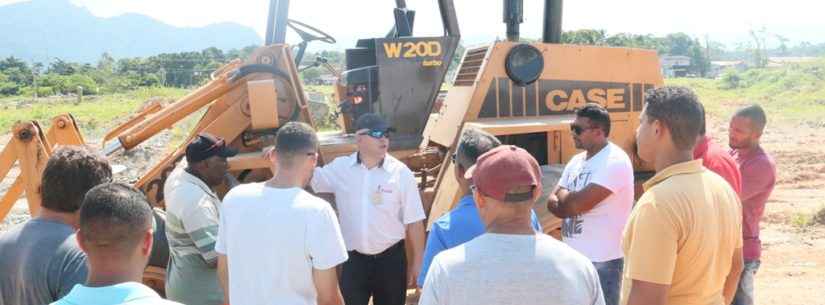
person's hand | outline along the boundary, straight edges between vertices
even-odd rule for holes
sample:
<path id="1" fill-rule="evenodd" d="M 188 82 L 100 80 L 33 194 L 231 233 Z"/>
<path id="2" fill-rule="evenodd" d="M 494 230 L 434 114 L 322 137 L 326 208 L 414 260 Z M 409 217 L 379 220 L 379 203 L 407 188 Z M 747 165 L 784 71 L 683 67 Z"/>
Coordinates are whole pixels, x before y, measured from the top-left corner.
<path id="1" fill-rule="evenodd" d="M 559 203 L 559 198 L 554 194 L 550 194 L 548 197 L 546 205 L 546 207 L 548 211 L 552 211 L 556 209 Z"/>
<path id="2" fill-rule="evenodd" d="M 417 288 L 417 279 L 421 270 L 422 267 L 420 262 L 416 263 L 412 263 L 408 264 L 407 271 L 407 287 L 410 288 Z"/>

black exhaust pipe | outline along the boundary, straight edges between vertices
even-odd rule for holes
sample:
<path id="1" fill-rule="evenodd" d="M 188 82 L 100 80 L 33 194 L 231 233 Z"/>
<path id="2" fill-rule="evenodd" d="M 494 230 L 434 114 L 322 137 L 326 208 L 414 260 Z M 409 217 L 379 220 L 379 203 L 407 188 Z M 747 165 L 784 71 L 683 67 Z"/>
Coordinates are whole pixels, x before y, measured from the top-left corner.
<path id="1" fill-rule="evenodd" d="M 543 30 L 543 43 L 554 43 L 556 44 L 561 43 L 562 25 L 562 0 L 545 0 Z"/>
<path id="2" fill-rule="evenodd" d="M 523 0 L 504 0 L 503 21 L 506 25 L 506 32 L 508 41 L 515 42 L 519 41 L 520 32 L 519 31 L 520 25 L 523 21 Z"/>

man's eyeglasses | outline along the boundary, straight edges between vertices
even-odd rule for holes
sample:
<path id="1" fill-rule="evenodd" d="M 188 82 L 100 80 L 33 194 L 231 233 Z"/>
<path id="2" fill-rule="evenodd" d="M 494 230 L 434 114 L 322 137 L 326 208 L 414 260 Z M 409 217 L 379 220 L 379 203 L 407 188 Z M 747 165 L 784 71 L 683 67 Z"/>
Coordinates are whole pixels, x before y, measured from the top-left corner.
<path id="1" fill-rule="evenodd" d="M 585 130 L 594 129 L 594 127 L 584 127 L 572 124 L 571 123 L 570 128 L 571 132 L 575 133 L 577 135 L 581 135 Z"/>
<path id="2" fill-rule="evenodd" d="M 389 135 L 390 131 L 388 130 L 369 130 L 357 134 L 362 135 L 367 135 L 371 137 L 376 139 L 389 138 Z"/>

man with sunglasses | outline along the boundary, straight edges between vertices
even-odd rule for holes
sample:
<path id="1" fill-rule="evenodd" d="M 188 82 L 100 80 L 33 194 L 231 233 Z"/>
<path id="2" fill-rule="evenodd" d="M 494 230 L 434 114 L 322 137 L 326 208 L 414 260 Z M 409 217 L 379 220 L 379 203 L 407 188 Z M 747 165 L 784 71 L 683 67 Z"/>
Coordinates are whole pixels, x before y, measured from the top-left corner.
<path id="1" fill-rule="evenodd" d="M 564 220 L 562 227 L 562 240 L 591 260 L 598 272 L 606 304 L 613 305 L 618 304 L 620 292 L 623 263 L 621 244 L 622 233 L 634 201 L 634 184 L 632 163 L 623 149 L 608 140 L 611 126 L 609 114 L 605 108 L 597 104 L 591 103 L 576 111 L 576 120 L 571 124 L 571 131 L 576 148 L 584 151 L 572 158 L 567 164 L 555 190 L 548 200 L 547 207 L 550 212 Z"/>
<path id="2" fill-rule="evenodd" d="M 463 195 L 453 210 L 437 219 L 433 224 L 427 239 L 422 268 L 418 278 L 418 287 L 423 287 L 428 270 L 435 256 L 445 250 L 450 249 L 469 241 L 485 233 L 485 227 L 476 206 L 471 188 L 472 182 L 464 176 L 467 170 L 475 164 L 479 156 L 501 145 L 500 141 L 494 136 L 479 129 L 467 128 L 462 132 L 456 152 L 451 156 L 454 167 L 454 175 L 459 186 L 459 190 Z M 531 210 L 531 225 L 536 232 L 542 232 L 541 226 L 535 213 Z"/>
<path id="3" fill-rule="evenodd" d="M 170 249 L 166 280 L 166 294 L 169 299 L 186 304 L 224 304 L 223 296 L 216 275 L 217 254 L 214 249 L 218 231 L 218 214 L 220 199 L 211 188 L 222 184 L 227 178 L 227 158 L 237 154 L 237 150 L 227 147 L 224 140 L 207 133 L 200 133 L 186 148 L 186 166 L 175 169 L 165 181 L 164 191 L 167 216 L 166 225 L 166 235 Z"/>
<path id="4" fill-rule="evenodd" d="M 416 180 L 412 172 L 405 164 L 388 154 L 389 142 L 388 133 L 392 130 L 387 122 L 375 113 L 361 115 L 356 122 L 356 137 L 357 151 L 349 156 L 339 157 L 323 167 L 315 169 L 311 184 L 315 193 L 334 193 L 343 236 L 350 257 L 341 270 L 341 287 L 346 305 L 366 305 L 372 296 L 374 305 L 389 305 L 404 304 L 406 299 L 406 288 L 415 286 L 417 275 L 420 270 L 424 243 L 424 212 Z M 405 246 L 411 248 L 413 257 L 406 257 Z"/>

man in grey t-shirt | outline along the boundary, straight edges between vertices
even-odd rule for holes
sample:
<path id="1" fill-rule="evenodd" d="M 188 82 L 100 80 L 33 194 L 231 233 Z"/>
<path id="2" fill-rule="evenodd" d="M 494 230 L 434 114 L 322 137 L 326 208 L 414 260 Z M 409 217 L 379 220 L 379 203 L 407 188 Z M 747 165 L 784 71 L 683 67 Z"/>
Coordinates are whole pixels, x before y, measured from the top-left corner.
<path id="1" fill-rule="evenodd" d="M 0 297 L 0 305 L 39 305 L 51 303 L 68 294 L 75 284 L 84 283 L 87 275 L 86 256 L 78 246 L 74 233 L 78 225 L 78 210 L 87 191 L 97 185 L 111 181 L 112 174 L 110 166 L 103 157 L 81 147 L 65 147 L 56 151 L 49 159 L 42 175 L 41 193 L 42 197 L 40 213 L 28 222 L 16 226 L 0 235 Z"/>
<path id="2" fill-rule="evenodd" d="M 487 229 L 486 233 L 460 246 L 444 251 L 437 255 L 428 272 L 419 305 L 488 304 L 548 304 L 601 305 L 605 304 L 596 270 L 588 259 L 566 245 L 546 235 L 535 232 L 531 225 L 531 209 L 541 192 L 541 173 L 537 162 L 528 152 L 515 146 L 505 145 L 494 149 L 480 156 L 476 164 L 464 175 L 474 183 L 474 197 L 479 213 Z"/>

